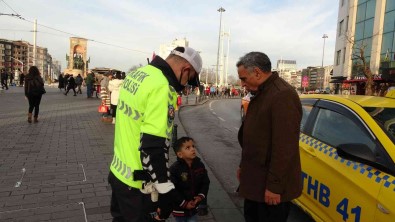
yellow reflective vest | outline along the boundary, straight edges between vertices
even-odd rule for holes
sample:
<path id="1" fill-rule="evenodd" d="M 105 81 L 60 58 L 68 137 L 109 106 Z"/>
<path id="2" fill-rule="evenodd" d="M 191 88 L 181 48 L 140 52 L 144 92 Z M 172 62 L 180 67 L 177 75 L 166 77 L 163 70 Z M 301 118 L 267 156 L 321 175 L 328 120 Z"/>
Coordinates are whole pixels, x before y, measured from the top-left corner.
<path id="1" fill-rule="evenodd" d="M 161 70 L 151 65 L 147 65 L 128 74 L 125 79 L 120 89 L 115 128 L 114 151 L 114 157 L 110 167 L 111 172 L 121 181 L 131 187 L 142 189 L 142 181 L 134 181 L 133 176 L 133 170 L 142 170 L 139 148 L 141 144 L 140 138 L 143 133 L 165 138 L 169 140 L 171 139 L 177 96 L 177 94 L 164 75 Z"/>

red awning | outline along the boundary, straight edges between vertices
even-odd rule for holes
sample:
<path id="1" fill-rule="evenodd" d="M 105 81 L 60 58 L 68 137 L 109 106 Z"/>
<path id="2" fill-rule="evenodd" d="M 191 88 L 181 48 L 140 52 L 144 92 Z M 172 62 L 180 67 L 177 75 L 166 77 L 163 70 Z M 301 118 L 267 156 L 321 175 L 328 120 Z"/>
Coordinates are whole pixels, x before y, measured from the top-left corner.
<path id="1" fill-rule="evenodd" d="M 354 83 L 361 82 L 365 82 L 368 80 L 366 79 L 353 79 L 349 80 L 344 80 L 343 83 Z M 387 81 L 381 78 L 374 78 L 373 81 L 376 81 L 381 82 L 379 81 L 383 82 L 385 82 Z"/>

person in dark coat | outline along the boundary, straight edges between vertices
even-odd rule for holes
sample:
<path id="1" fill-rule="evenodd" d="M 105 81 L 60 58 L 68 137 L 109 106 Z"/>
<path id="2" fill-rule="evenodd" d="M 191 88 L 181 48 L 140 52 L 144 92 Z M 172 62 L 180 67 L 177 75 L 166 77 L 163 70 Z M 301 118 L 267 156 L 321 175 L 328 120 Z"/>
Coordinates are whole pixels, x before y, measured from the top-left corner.
<path id="1" fill-rule="evenodd" d="M 20 76 L 20 85 L 18 86 L 23 86 L 24 84 L 25 77 L 24 73 L 21 73 Z"/>
<path id="2" fill-rule="evenodd" d="M 76 96 L 76 90 L 75 92 L 76 83 L 74 78 L 73 75 L 70 75 L 69 79 L 68 77 L 67 91 L 63 94 L 67 96 L 68 93 L 70 89 L 72 89 L 74 93 L 73 97 L 74 96 Z"/>
<path id="3" fill-rule="evenodd" d="M 239 130 L 238 138 L 242 149 L 240 167 L 237 171 L 237 176 L 240 182 L 239 193 L 244 199 L 244 215 L 246 222 L 256 222 L 271 221 L 286 222 L 290 209 L 291 201 L 301 195 L 302 189 L 301 164 L 299 150 L 300 123 L 302 116 L 302 105 L 296 90 L 276 73 L 271 73 L 271 62 L 266 54 L 259 52 L 251 52 L 240 58 L 237 64 L 239 78 L 243 87 L 255 94 L 251 101 L 244 121 Z"/>
<path id="4" fill-rule="evenodd" d="M 79 73 L 75 79 L 75 81 L 77 88 L 77 93 L 82 94 L 81 85 L 82 87 L 83 79 Z"/>
<path id="5" fill-rule="evenodd" d="M 64 86 L 64 90 L 66 91 L 68 86 L 68 80 L 70 76 L 69 74 L 66 74 L 63 79 Z"/>
<path id="6" fill-rule="evenodd" d="M 59 90 L 62 90 L 65 86 L 64 82 L 64 78 L 62 74 L 60 74 L 58 78 L 58 86 Z"/>
<path id="7" fill-rule="evenodd" d="M 174 150 L 177 156 L 177 160 L 170 168 L 170 177 L 178 194 L 180 199 L 184 200 L 181 205 L 175 207 L 172 213 L 176 220 L 177 221 L 197 221 L 197 210 L 200 203 L 206 198 L 209 188 L 210 181 L 204 165 L 196 155 L 196 151 L 193 138 L 188 137 L 182 137 L 176 141 L 174 145 Z"/>
<path id="8" fill-rule="evenodd" d="M 8 90 L 8 82 L 7 84 L 8 78 L 8 74 L 6 70 L 4 68 L 1 72 L 1 81 L 2 89 L 6 88 L 4 89 Z"/>
<path id="9" fill-rule="evenodd" d="M 86 76 L 85 82 L 87 89 L 87 98 L 92 98 L 93 92 L 94 82 L 95 82 L 94 78 L 94 74 L 92 73 L 88 73 L 87 78 Z"/>
<path id="10" fill-rule="evenodd" d="M 39 108 L 42 96 L 45 92 L 44 86 L 44 82 L 38 69 L 36 66 L 31 66 L 28 73 L 25 78 L 25 85 L 24 89 L 25 91 L 25 95 L 29 102 L 28 117 L 28 122 L 31 123 L 32 121 L 32 113 L 34 109 L 34 123 L 37 123 L 38 121 Z"/>

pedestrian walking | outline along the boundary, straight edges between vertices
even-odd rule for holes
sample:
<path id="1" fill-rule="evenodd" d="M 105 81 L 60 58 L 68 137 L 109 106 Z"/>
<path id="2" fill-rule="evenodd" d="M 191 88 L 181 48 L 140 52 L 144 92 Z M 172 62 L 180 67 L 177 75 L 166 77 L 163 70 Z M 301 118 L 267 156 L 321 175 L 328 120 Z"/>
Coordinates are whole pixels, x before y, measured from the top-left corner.
<path id="1" fill-rule="evenodd" d="M 25 93 L 25 97 L 27 98 L 29 103 L 28 116 L 28 122 L 31 123 L 32 121 L 32 115 L 34 109 L 34 123 L 38 123 L 39 108 L 41 101 L 42 95 L 46 92 L 44 87 L 44 83 L 40 73 L 37 67 L 36 66 L 32 66 L 29 68 L 29 72 L 26 76 L 25 86 L 24 89 Z"/>
<path id="2" fill-rule="evenodd" d="M 115 124 L 116 118 L 116 112 L 118 103 L 119 95 L 119 91 L 121 86 L 123 82 L 122 77 L 120 73 L 118 73 L 114 76 L 116 77 L 110 81 L 109 84 L 108 88 L 111 94 L 111 100 L 110 98 L 112 117 L 112 124 Z"/>
<path id="3" fill-rule="evenodd" d="M 73 97 L 74 96 L 77 96 L 76 93 L 75 89 L 76 85 L 75 79 L 74 79 L 73 75 L 70 75 L 68 78 L 67 91 L 63 94 L 67 96 L 68 93 L 70 89 L 72 89 L 74 93 Z"/>
<path id="4" fill-rule="evenodd" d="M 64 79 L 63 75 L 61 73 L 58 78 L 58 87 L 60 91 L 64 88 L 65 88 Z"/>
<path id="5" fill-rule="evenodd" d="M 14 74 L 15 73 L 11 72 L 9 74 L 9 81 L 10 79 L 9 84 L 11 86 L 16 86 L 14 82 Z"/>
<path id="6" fill-rule="evenodd" d="M 25 77 L 24 73 L 21 73 L 20 76 L 20 86 L 23 86 L 24 84 Z"/>
<path id="7" fill-rule="evenodd" d="M 8 90 L 8 82 L 7 84 L 8 78 L 8 74 L 6 70 L 4 69 L 2 69 L 1 74 L 1 81 L 2 89 L 6 88 L 4 89 Z"/>
<path id="8" fill-rule="evenodd" d="M 83 79 L 79 73 L 75 79 L 75 81 L 77 88 L 77 93 L 82 94 L 81 85 L 82 87 Z"/>
<path id="9" fill-rule="evenodd" d="M 93 91 L 91 90 L 93 90 L 94 78 L 92 73 L 88 73 L 87 78 L 86 76 L 85 82 L 87 89 L 87 98 L 92 98 Z"/>
<path id="10" fill-rule="evenodd" d="M 111 98 L 109 94 L 108 88 L 110 79 L 112 78 L 112 77 L 111 73 L 103 75 L 103 76 L 100 82 L 100 90 L 101 104 L 107 106 L 107 113 L 103 113 L 102 120 L 103 121 L 111 121 L 111 119 L 109 119 L 110 113 L 110 109 L 111 101 L 110 103 Z"/>
<path id="11" fill-rule="evenodd" d="M 63 83 L 64 81 L 64 91 L 66 91 L 68 86 L 68 80 L 70 76 L 71 75 L 67 74 L 64 76 Z"/>
<path id="12" fill-rule="evenodd" d="M 196 222 L 198 210 L 200 207 L 200 203 L 206 198 L 209 188 L 210 181 L 205 167 L 200 158 L 196 156 L 196 152 L 195 143 L 193 139 L 189 137 L 182 137 L 176 141 L 174 145 L 174 151 L 177 155 L 177 159 L 170 168 L 171 181 L 174 183 L 175 188 L 182 200 L 183 205 L 176 206 L 172 213 L 176 220 L 176 222 Z"/>
<path id="13" fill-rule="evenodd" d="M 302 110 L 300 99 L 294 88 L 275 73 L 271 73 L 271 62 L 266 54 L 259 52 L 251 52 L 240 58 L 237 64 L 238 73 L 242 86 L 255 95 L 249 104 L 248 111 L 238 134 L 239 142 L 242 148 L 240 167 L 237 171 L 237 176 L 240 182 L 239 193 L 244 199 L 244 215 L 246 222 L 261 222 L 265 221 L 286 222 L 290 209 L 291 201 L 301 195 L 302 187 L 301 166 L 299 152 L 299 139 Z"/>
<path id="14" fill-rule="evenodd" d="M 13 85 L 18 86 L 20 85 L 20 75 L 21 73 L 19 69 L 15 69 L 15 76 L 14 74 L 15 78 L 15 84 Z M 19 85 L 18 83 L 19 81 Z"/>
<path id="15" fill-rule="evenodd" d="M 168 159 L 170 140 L 172 136 L 173 123 L 175 115 L 177 92 L 181 91 L 187 83 L 194 86 L 199 86 L 198 76 L 202 68 L 202 61 L 198 52 L 189 47 L 176 47 L 165 60 L 158 56 L 153 59 L 151 63 L 132 72 L 127 75 L 120 90 L 115 128 L 114 149 L 114 155 L 108 179 L 112 188 L 111 213 L 114 218 L 113 221 L 137 221 L 142 222 L 151 221 L 153 217 L 158 220 L 166 220 L 173 210 L 173 205 L 182 205 L 176 197 L 177 193 L 171 180 L 168 165 Z M 156 210 L 158 205 L 160 210 Z M 156 203 L 156 194 L 158 199 Z"/>

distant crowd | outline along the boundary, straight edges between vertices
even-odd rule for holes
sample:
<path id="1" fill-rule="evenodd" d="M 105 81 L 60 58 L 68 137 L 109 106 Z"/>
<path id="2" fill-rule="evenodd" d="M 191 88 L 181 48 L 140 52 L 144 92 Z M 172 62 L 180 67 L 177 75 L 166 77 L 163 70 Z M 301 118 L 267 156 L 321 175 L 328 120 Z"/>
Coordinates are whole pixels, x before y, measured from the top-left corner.
<path id="1" fill-rule="evenodd" d="M 237 88 L 233 85 L 216 86 L 213 84 L 202 84 L 198 87 L 192 88 L 192 86 L 186 87 L 185 88 L 183 92 L 184 95 L 194 94 L 198 96 L 205 96 L 211 98 L 227 98 L 240 97 L 244 97 L 247 93 L 245 88 L 244 87 L 240 88 Z"/>
<path id="2" fill-rule="evenodd" d="M 3 69 L 2 69 L 0 74 L 1 78 L 1 85 L 2 89 L 8 90 L 9 88 L 9 86 L 20 86 L 22 87 L 24 85 L 25 75 L 21 72 L 19 70 L 15 70 L 15 72 L 7 72 L 7 70 Z"/>
<path id="3" fill-rule="evenodd" d="M 74 76 L 69 74 L 60 74 L 58 78 L 58 87 L 60 91 L 64 90 L 64 95 L 68 95 L 69 91 L 71 90 L 74 92 L 73 96 L 77 96 L 77 94 L 82 94 L 82 86 L 86 86 L 87 99 L 94 98 L 94 93 L 96 98 L 101 98 L 101 105 L 104 109 L 102 117 L 102 121 L 107 121 L 111 122 L 115 124 L 116 111 L 120 87 L 125 77 L 125 72 L 118 72 L 114 73 L 110 72 L 105 74 L 100 74 L 88 73 L 85 79 L 79 73 L 74 79 Z"/>

